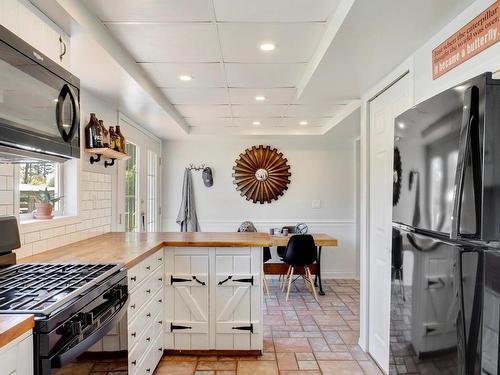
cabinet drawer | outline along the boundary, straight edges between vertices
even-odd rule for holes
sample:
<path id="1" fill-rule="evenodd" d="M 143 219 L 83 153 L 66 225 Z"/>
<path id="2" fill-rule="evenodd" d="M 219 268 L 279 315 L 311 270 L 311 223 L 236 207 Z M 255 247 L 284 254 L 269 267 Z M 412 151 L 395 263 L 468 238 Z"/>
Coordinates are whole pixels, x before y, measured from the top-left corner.
<path id="1" fill-rule="evenodd" d="M 161 289 L 147 304 L 144 308 L 139 311 L 133 320 L 129 319 L 128 332 L 128 345 L 129 351 L 133 347 L 139 338 L 141 334 L 151 322 L 151 317 L 155 317 L 156 315 L 161 314 L 158 320 L 159 321 L 163 319 L 162 315 L 163 313 L 163 292 Z"/>
<path id="2" fill-rule="evenodd" d="M 128 286 L 130 291 L 134 291 L 136 287 L 142 283 L 146 279 L 156 270 L 163 265 L 163 251 L 161 250 L 150 256 L 128 271 Z"/>
<path id="3" fill-rule="evenodd" d="M 149 349 L 145 354 L 136 371 L 132 370 L 134 369 L 129 368 L 129 373 L 132 375 L 152 375 L 155 369 L 163 354 L 163 336 L 161 332 L 156 336 L 153 342 Z"/>

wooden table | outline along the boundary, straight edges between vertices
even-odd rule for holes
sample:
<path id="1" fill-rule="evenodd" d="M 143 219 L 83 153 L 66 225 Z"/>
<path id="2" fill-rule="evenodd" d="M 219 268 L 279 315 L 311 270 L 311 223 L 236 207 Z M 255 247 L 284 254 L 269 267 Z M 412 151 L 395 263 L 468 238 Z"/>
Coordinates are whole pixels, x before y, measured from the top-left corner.
<path id="1" fill-rule="evenodd" d="M 326 234 L 320 233 L 311 233 L 314 239 L 315 243 L 318 248 L 318 256 L 317 263 L 316 267 L 310 267 L 315 269 L 315 284 L 317 287 L 319 282 L 319 295 L 325 295 L 322 287 L 321 270 L 321 255 L 323 246 L 329 246 L 336 247 L 338 244 L 337 239 L 334 238 Z M 286 273 L 286 265 L 282 263 L 269 263 L 264 265 L 264 270 L 266 274 L 282 274 Z M 270 236 L 273 244 L 273 246 L 287 246 L 289 240 L 291 235 L 286 236 Z"/>

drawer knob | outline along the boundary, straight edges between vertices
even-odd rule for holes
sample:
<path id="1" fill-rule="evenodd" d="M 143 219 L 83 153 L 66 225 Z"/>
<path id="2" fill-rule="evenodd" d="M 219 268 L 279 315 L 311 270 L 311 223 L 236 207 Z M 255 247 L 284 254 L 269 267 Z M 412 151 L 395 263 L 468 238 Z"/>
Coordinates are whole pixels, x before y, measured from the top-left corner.
<path id="1" fill-rule="evenodd" d="M 162 325 L 161 324 L 163 323 L 161 319 L 159 322 L 158 320 L 158 324 Z"/>
<path id="2" fill-rule="evenodd" d="M 147 289 L 146 292 L 148 294 L 152 293 L 151 292 L 151 289 Z"/>
<path id="3" fill-rule="evenodd" d="M 161 262 L 162 260 L 161 256 L 159 259 L 158 257 L 158 261 Z"/>
<path id="4" fill-rule="evenodd" d="M 136 276 L 132 276 L 131 278 L 132 279 L 130 280 L 135 282 L 137 279 L 137 277 Z"/>
<path id="5" fill-rule="evenodd" d="M 146 266 L 146 270 L 150 270 L 152 268 L 150 266 Z"/>
<path id="6" fill-rule="evenodd" d="M 132 309 L 135 309 L 135 306 L 137 305 L 133 304 L 130 306 Z"/>
<path id="7" fill-rule="evenodd" d="M 158 302 L 161 303 L 162 303 L 162 299 L 159 299 Z"/>
<path id="8" fill-rule="evenodd" d="M 161 352 L 163 350 L 160 346 L 160 348 L 157 349 Z"/>
<path id="9" fill-rule="evenodd" d="M 135 360 L 130 363 L 134 366 L 136 365 L 136 360 Z"/>
<path id="10" fill-rule="evenodd" d="M 147 317 L 151 317 L 151 313 L 147 313 L 146 315 Z"/>
<path id="11" fill-rule="evenodd" d="M 157 279 L 159 280 L 157 281 L 163 281 L 163 278 L 161 277 Z"/>
<path id="12" fill-rule="evenodd" d="M 147 371 L 146 372 L 150 373 L 151 371 L 151 369 L 149 368 L 145 370 Z"/>
<path id="13" fill-rule="evenodd" d="M 134 332 L 132 333 L 131 334 L 132 337 L 136 337 L 136 332 Z"/>
<path id="14" fill-rule="evenodd" d="M 147 341 L 149 342 L 151 339 L 150 337 L 147 337 L 146 340 Z"/>

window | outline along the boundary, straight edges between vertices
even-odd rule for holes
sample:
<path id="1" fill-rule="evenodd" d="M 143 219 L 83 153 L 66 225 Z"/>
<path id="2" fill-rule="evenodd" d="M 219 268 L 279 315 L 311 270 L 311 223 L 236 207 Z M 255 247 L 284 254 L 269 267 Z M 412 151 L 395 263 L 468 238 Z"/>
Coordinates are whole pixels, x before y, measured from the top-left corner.
<path id="1" fill-rule="evenodd" d="M 136 207 L 137 195 L 137 146 L 131 143 L 126 143 L 126 153 L 131 157 L 126 161 L 125 174 L 125 232 L 133 232 L 137 231 Z"/>
<path id="2" fill-rule="evenodd" d="M 51 198 L 62 196 L 63 188 L 63 169 L 61 163 L 49 162 L 27 162 L 18 165 L 19 181 L 19 214 L 21 220 L 28 220 L 32 219 L 33 211 L 36 209 L 35 204 L 37 203 L 40 192 L 47 189 Z M 64 214 L 63 202 L 62 200 L 55 203 L 54 208 L 54 215 L 59 216 Z"/>

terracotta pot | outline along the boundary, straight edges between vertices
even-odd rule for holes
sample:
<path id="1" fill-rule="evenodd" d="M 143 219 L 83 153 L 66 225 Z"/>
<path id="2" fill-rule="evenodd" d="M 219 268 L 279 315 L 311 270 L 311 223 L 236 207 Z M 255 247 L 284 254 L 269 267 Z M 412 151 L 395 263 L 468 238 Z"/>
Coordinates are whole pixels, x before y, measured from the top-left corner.
<path id="1" fill-rule="evenodd" d="M 33 213 L 33 217 L 36 219 L 52 219 L 53 217 L 52 210 L 53 212 L 53 205 L 50 203 L 36 203 L 35 205 L 36 209 Z"/>

